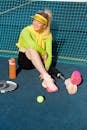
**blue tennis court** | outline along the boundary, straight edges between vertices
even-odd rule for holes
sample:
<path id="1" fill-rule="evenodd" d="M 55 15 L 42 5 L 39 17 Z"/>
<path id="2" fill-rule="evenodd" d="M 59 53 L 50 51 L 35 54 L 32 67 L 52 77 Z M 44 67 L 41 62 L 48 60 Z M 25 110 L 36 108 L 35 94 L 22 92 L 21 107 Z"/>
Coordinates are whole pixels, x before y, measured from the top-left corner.
<path id="1" fill-rule="evenodd" d="M 59 79 L 56 81 L 58 86 L 59 86 L 60 90 L 58 93 L 47 93 L 45 89 L 43 88 L 42 87 L 40 81 L 38 77 L 39 76 L 37 71 L 35 70 L 23 70 L 14 81 L 19 84 L 18 85 L 18 89 L 12 92 L 9 92 L 4 94 L 0 94 L 0 129 L 3 130 L 25 130 L 23 129 L 30 130 L 45 130 L 43 129 L 50 130 L 74 130 L 83 130 L 81 129 L 86 130 L 87 126 L 87 108 L 86 110 L 87 102 L 87 80 L 86 82 L 87 76 L 87 68 L 82 66 L 63 64 L 61 63 L 57 66 L 63 74 L 67 77 L 69 77 L 72 71 L 76 69 L 80 70 L 81 73 L 83 77 L 83 83 L 79 86 L 78 87 L 78 92 L 74 95 L 69 95 L 67 92 L 63 81 Z M 1 62 L 0 68 L 0 72 L 1 74 L 0 79 L 3 80 L 3 79 L 8 80 L 8 59 L 6 58 L 0 58 L 0 64 Z M 37 103 L 36 98 L 40 95 L 46 96 L 45 97 L 45 101 L 41 104 Z"/>

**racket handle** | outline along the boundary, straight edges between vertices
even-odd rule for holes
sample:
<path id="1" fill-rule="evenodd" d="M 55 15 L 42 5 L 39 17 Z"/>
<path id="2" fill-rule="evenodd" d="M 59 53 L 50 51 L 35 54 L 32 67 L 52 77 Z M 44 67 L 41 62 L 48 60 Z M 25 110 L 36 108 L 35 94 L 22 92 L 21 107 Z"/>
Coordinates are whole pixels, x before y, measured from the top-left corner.
<path id="1" fill-rule="evenodd" d="M 65 78 L 63 74 L 57 69 L 52 66 L 51 67 L 49 73 L 54 77 L 59 78 L 63 80 L 65 80 Z"/>
<path id="2" fill-rule="evenodd" d="M 63 80 L 65 80 L 65 78 L 60 72 L 58 73 L 57 74 L 57 78 L 59 78 Z"/>

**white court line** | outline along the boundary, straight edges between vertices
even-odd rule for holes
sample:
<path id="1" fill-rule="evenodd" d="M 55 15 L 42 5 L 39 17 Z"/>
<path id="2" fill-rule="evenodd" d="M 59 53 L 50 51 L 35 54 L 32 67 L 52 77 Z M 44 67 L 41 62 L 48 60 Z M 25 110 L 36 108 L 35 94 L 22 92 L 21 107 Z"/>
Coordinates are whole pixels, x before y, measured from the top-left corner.
<path id="1" fill-rule="evenodd" d="M 34 1 L 28 0 L 29 1 L 25 3 L 20 5 L 7 10 L 6 10 L 2 12 L 0 12 L 0 16 L 1 15 L 5 14 L 9 12 L 17 9 L 29 4 Z"/>

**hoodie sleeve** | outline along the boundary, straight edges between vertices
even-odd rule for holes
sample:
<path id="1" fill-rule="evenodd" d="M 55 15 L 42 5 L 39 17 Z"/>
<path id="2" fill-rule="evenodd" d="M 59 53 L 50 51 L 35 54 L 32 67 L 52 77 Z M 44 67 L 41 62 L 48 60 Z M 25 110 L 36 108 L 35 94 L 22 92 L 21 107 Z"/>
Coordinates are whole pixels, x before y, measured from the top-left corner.
<path id="1" fill-rule="evenodd" d="M 46 62 L 45 61 L 45 66 L 48 70 L 49 69 L 52 62 L 52 34 L 49 35 L 51 36 L 47 39 L 46 40 L 46 47 L 47 57 L 48 55 Z"/>
<path id="2" fill-rule="evenodd" d="M 42 55 L 44 55 L 46 52 L 46 50 L 45 50 L 38 45 L 32 37 L 31 33 L 28 28 L 29 27 L 25 27 L 21 32 L 20 34 L 18 43 L 16 44 L 18 48 L 19 47 L 20 48 L 21 47 L 25 49 L 26 49 L 30 47 L 34 49 L 40 53 Z"/>

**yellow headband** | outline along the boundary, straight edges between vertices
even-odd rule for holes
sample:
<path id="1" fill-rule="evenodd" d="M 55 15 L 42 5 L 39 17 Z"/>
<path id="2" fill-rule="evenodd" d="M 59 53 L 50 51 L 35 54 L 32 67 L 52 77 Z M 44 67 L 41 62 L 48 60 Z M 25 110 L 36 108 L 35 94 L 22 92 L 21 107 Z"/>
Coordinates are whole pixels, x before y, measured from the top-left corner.
<path id="1" fill-rule="evenodd" d="M 47 24 L 47 19 L 43 17 L 43 16 L 39 14 L 35 14 L 35 15 L 31 17 L 38 21 L 44 24 Z"/>

